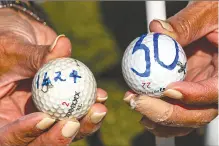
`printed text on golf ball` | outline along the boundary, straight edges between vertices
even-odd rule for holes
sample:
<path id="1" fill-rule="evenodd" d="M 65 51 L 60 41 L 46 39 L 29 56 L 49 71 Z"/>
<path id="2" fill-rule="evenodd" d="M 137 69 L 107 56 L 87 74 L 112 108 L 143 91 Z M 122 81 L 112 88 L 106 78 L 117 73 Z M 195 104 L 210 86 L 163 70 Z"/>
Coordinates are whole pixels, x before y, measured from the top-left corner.
<path id="1" fill-rule="evenodd" d="M 43 66 L 37 73 L 34 78 L 32 86 L 32 92 L 33 100 L 36 106 L 39 110 L 49 114 L 53 117 L 58 119 L 73 118 L 79 118 L 85 115 L 88 111 L 91 106 L 95 101 L 96 93 L 96 82 L 94 77 L 92 73 L 84 64 L 77 60 L 70 58 L 58 58 L 60 59 L 53 60 Z"/>
<path id="2" fill-rule="evenodd" d="M 183 49 L 180 44 L 170 37 L 169 36 L 157 33 L 148 33 L 150 34 L 145 34 L 131 42 L 131 43 L 127 48 L 124 54 L 122 62 L 122 70 L 124 78 L 126 82 L 132 90 L 139 94 L 145 94 L 151 96 L 160 97 L 167 86 L 169 84 L 172 82 L 181 81 L 185 79 L 186 73 L 186 69 L 187 59 Z"/>

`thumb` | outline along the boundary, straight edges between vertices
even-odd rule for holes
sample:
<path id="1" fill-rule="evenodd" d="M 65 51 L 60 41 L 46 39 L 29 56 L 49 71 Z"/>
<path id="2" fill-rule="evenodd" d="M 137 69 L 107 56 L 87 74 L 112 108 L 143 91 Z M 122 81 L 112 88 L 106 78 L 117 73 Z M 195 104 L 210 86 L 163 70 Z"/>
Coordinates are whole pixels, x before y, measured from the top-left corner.
<path id="1" fill-rule="evenodd" d="M 204 80 L 197 82 L 185 82 L 187 81 L 180 82 L 176 82 L 169 85 L 164 92 L 164 96 L 168 96 L 168 97 L 176 99 L 180 99 L 184 102 L 186 103 L 197 104 L 214 104 L 218 102 L 218 88 L 217 90 L 218 85 L 218 81 L 217 77 L 212 77 L 212 78 L 205 80 Z"/>
<path id="2" fill-rule="evenodd" d="M 51 43 L 51 46 L 42 46 L 36 45 L 38 46 L 34 46 L 30 47 L 34 50 L 31 51 L 34 53 L 30 53 L 30 57 L 28 58 L 30 63 L 31 68 L 36 71 L 45 63 L 46 63 L 51 60 L 62 57 L 69 57 L 71 54 L 71 43 L 69 39 L 63 35 L 59 35 L 54 41 L 52 45 Z"/>
<path id="3" fill-rule="evenodd" d="M 55 120 L 51 118 L 47 115 L 43 113 L 37 112 L 39 113 L 35 113 L 22 117 L 19 119 L 5 126 L 0 128 L 0 136 L 1 134 L 0 140 L 1 146 L 6 146 L 10 145 L 17 146 L 25 146 L 27 145 L 51 126 L 52 126 L 55 121 Z"/>
<path id="4" fill-rule="evenodd" d="M 33 77 L 40 67 L 45 63 L 53 59 L 63 57 L 69 57 L 71 54 L 71 43 L 69 39 L 63 35 L 58 36 L 54 41 L 54 43 L 50 45 L 37 45 L 28 43 L 18 38 L 4 35 L 2 37 L 0 34 L 0 68 L 1 66 L 0 73 L 0 87 L 2 87 L 12 82 L 28 78 Z"/>
<path id="5" fill-rule="evenodd" d="M 170 36 L 177 40 L 182 46 L 185 46 L 198 39 L 206 35 L 211 32 L 215 31 L 218 27 L 218 2 L 216 1 L 203 1 L 201 2 L 193 2 L 191 3 L 185 8 L 175 15 L 171 17 L 165 21 L 161 20 L 153 20 L 150 24 L 150 31 L 162 33 Z"/>

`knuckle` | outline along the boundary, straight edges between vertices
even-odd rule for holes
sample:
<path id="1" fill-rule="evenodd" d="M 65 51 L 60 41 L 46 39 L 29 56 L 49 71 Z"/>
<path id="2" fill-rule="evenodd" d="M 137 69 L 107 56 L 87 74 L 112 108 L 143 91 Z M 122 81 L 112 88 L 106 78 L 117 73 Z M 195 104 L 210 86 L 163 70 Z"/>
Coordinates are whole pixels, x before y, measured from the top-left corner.
<path id="1" fill-rule="evenodd" d="M 51 133 L 47 133 L 43 136 L 40 136 L 38 137 L 36 143 L 34 144 L 43 145 L 49 145 L 47 146 L 52 145 L 50 146 L 55 145 L 67 145 L 71 142 L 71 138 L 66 138 L 62 136 L 58 136 L 54 137 L 54 135 L 49 134 Z"/>
<path id="2" fill-rule="evenodd" d="M 14 131 L 11 131 L 10 129 L 10 133 L 5 133 L 3 137 L 2 135 L 0 139 L 0 144 L 3 144 L 5 146 L 13 146 L 11 145 L 15 146 L 18 146 L 26 144 L 30 142 L 30 138 L 25 138 L 21 137 L 19 133 Z"/>
<path id="3" fill-rule="evenodd" d="M 45 56 L 47 53 L 47 51 L 45 47 L 41 47 L 31 46 L 33 48 L 29 48 L 30 51 L 27 56 L 27 62 L 30 66 L 30 71 L 31 69 L 34 73 L 35 72 L 39 69 L 43 62 L 43 60 Z"/>
<path id="4" fill-rule="evenodd" d="M 192 16 L 194 17 L 190 19 L 187 19 L 183 17 L 177 16 L 178 17 L 174 17 L 176 18 L 175 22 L 181 22 L 179 23 L 178 23 L 174 25 L 175 24 L 172 24 L 173 28 L 177 35 L 177 40 L 182 40 L 186 41 L 191 40 L 195 37 L 197 33 L 197 29 L 193 28 L 192 29 L 192 24 L 195 23 L 196 16 Z"/>
<path id="5" fill-rule="evenodd" d="M 12 132 L 14 133 L 12 133 L 16 143 L 16 145 L 19 145 L 26 144 L 33 140 L 33 138 L 31 137 L 22 137 L 21 138 L 20 133 Z"/>
<path id="6" fill-rule="evenodd" d="M 56 142 L 57 142 L 58 145 L 66 145 L 70 143 L 72 141 L 70 139 L 72 138 L 59 137 L 58 137 Z"/>

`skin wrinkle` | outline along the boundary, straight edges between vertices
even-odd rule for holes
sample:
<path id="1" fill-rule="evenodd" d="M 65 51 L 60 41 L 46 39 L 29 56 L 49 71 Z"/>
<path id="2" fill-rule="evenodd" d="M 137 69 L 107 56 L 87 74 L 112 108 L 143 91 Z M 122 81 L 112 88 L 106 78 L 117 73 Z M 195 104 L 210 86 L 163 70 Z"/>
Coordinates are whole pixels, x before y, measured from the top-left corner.
<path id="1" fill-rule="evenodd" d="M 0 13 L 1 14 L 0 17 L 1 21 L 0 26 L 0 32 L 7 30 L 8 31 L 13 32 L 18 35 L 27 40 L 31 43 L 36 43 L 35 33 L 33 28 L 27 21 L 23 19 L 19 16 L 18 17 L 17 13 L 13 11 L 15 10 L 7 9 L 9 10 L 5 12 L 5 9 L 4 11 Z M 4 19 L 4 17 L 6 17 L 9 19 Z M 9 16 L 8 18 L 8 14 L 12 14 Z"/>
<path id="2" fill-rule="evenodd" d="M 25 110 L 27 109 L 23 108 L 19 108 L 26 105 L 25 104 L 29 101 L 27 100 L 31 97 L 31 93 L 26 93 L 22 92 L 17 94 L 16 93 L 16 97 L 15 95 L 11 96 L 10 97 L 10 98 L 17 107 L 19 110 L 21 114 L 22 112 L 22 115 L 25 115 Z M 20 98 L 22 100 L 26 102 L 23 103 L 18 102 L 20 101 L 16 101 L 16 98 Z"/>
<path id="3" fill-rule="evenodd" d="M 9 97 L 12 102 L 15 106 L 18 111 L 18 112 L 22 113 L 23 116 L 23 112 L 24 113 L 18 105 L 16 101 L 11 97 Z M 19 98 L 19 97 L 18 96 L 18 98 Z"/>
<path id="4" fill-rule="evenodd" d="M 216 12 L 218 11 L 217 8 L 217 3 L 213 2 L 209 7 L 209 4 L 203 2 L 201 3 L 196 3 L 188 5 L 186 9 L 188 10 L 175 15 L 175 16 L 168 19 L 169 24 L 170 23 L 174 30 L 178 35 L 182 34 L 185 36 L 176 36 L 177 40 L 179 40 L 179 39 L 183 41 L 188 40 L 191 42 L 198 37 L 200 33 L 202 34 L 201 36 L 205 35 L 206 32 L 210 30 L 209 29 L 213 31 L 218 28 L 217 21 L 218 23 L 218 17 Z M 206 20 L 204 21 L 197 21 L 202 17 L 206 18 Z M 202 29 L 203 26 L 207 26 L 206 29 L 207 30 Z M 207 22 L 214 22 L 213 25 L 211 25 Z M 176 22 L 183 22 L 175 25 L 172 23 L 178 23 Z M 190 33 L 190 28 L 193 28 L 192 33 Z M 209 11 L 212 12 L 213 15 L 209 15 Z M 197 14 L 194 14 L 194 12 L 198 12 L 198 16 Z M 190 18 L 188 21 L 187 16 L 191 16 L 188 18 Z M 184 45 L 184 42 L 181 42 L 182 45 Z M 207 12 L 206 9 L 209 9 Z M 201 30 L 202 32 L 199 31 Z"/>
<path id="5" fill-rule="evenodd" d="M 12 73 L 16 73 L 17 70 L 19 70 L 20 74 L 24 76 L 18 76 L 13 78 L 12 81 L 19 80 L 17 79 L 23 78 L 27 78 L 27 76 L 33 76 L 34 74 L 40 66 L 41 65 L 39 61 L 36 60 L 41 60 L 44 56 L 48 54 L 48 47 L 46 46 L 42 46 L 41 49 L 39 45 L 37 50 L 36 48 L 35 50 L 35 46 L 29 45 L 30 44 L 24 45 L 22 46 L 21 42 L 20 44 L 20 40 L 13 39 L 9 40 L 4 36 L 5 37 L 0 36 L 0 40 L 1 52 L 5 52 L 6 53 L 1 53 L 0 63 L 1 65 L 6 67 L 1 68 L 0 73 L 0 81 L 1 86 L 3 86 L 8 83 L 9 79 L 8 81 L 5 81 L 3 76 L 1 75 Z M 14 48 L 19 46 L 21 46 L 24 48 L 19 48 L 17 52 L 16 50 L 16 53 Z M 5 50 L 6 48 L 4 46 L 8 45 L 7 49 L 7 53 Z M 25 66 L 29 69 L 24 69 L 23 67 Z M 6 59 L 11 60 L 6 62 L 5 61 Z M 41 53 L 39 52 L 44 52 L 47 51 L 47 53 Z M 7 34 L 7 36 L 11 36 L 11 34 Z M 8 55 L 9 57 L 9 58 L 7 57 Z M 10 42 L 12 43 L 7 43 Z M 25 65 L 26 64 L 27 64 L 29 65 Z"/>
<path id="6" fill-rule="evenodd" d="M 5 66 L 1 68 L 0 72 L 0 76 L 1 76 L 6 73 L 10 71 L 12 69 L 10 68 L 17 65 L 17 57 L 18 57 L 16 53 L 13 54 L 11 54 L 10 57 L 6 57 L 8 56 L 6 54 L 2 56 L 1 56 L 0 60 L 0 64 L 2 64 L 2 66 Z M 9 61 L 5 61 L 6 59 L 11 60 Z M 5 47 L 1 47 L 1 49 L 3 48 Z"/>
<path id="7" fill-rule="evenodd" d="M 187 81 L 193 81 L 197 74 L 199 74 L 199 73 L 202 69 L 200 66 L 199 68 L 195 68 L 187 71 L 187 75 L 188 74 L 185 79 Z"/>
<path id="8" fill-rule="evenodd" d="M 25 57 L 21 55 L 19 55 L 16 53 L 10 53 L 10 57 L 8 57 L 8 55 L 4 53 L 4 54 L 2 53 L 0 53 L 4 55 L 2 57 L 1 55 L 0 61 L 0 65 L 1 63 L 2 67 L 0 71 L 0 86 L 4 86 L 5 84 L 5 83 L 9 82 L 9 80 L 5 81 L 4 78 L 4 76 L 3 75 L 13 71 L 13 68 L 18 64 L 18 60 L 21 61 L 23 61 L 21 60 Z M 4 49 L 3 45 L 0 50 L 4 50 Z M 6 60 L 11 60 L 9 61 L 4 61 Z"/>
<path id="9" fill-rule="evenodd" d="M 202 93 L 206 93 L 204 95 L 199 97 L 199 101 L 204 101 L 204 103 L 208 102 L 204 100 L 208 99 L 210 101 L 214 101 L 215 98 L 216 100 L 217 96 L 217 94 L 216 96 L 214 90 L 216 89 L 213 87 L 218 87 L 215 85 L 211 85 L 210 87 L 208 86 L 206 86 L 206 82 L 204 83 L 200 81 L 199 85 L 203 87 L 201 88 L 205 91 Z M 208 80 L 207 82 L 210 82 L 212 84 L 215 82 L 212 83 L 212 82 Z M 208 94 L 213 94 L 209 96 Z M 209 98 L 206 97 L 211 97 L 211 99 Z M 217 92 L 217 89 L 216 90 Z M 215 102 L 216 104 L 216 101 Z"/>
<path id="10" fill-rule="evenodd" d="M 150 111 L 150 102 L 147 101 L 149 100 L 145 99 L 149 97 L 140 96 L 139 98 L 134 98 L 134 100 L 136 103 L 136 108 L 135 108 L 136 110 L 141 112 L 142 113 L 140 114 L 147 115 L 148 118 L 157 123 L 161 123 L 164 122 L 172 115 L 173 111 L 173 106 L 169 104 L 170 106 L 166 111 L 161 114 L 163 115 L 158 115 L 156 114 L 155 116 L 154 111 Z M 152 100 L 161 100 L 159 99 L 149 99 Z M 145 112 L 147 113 L 144 113 Z"/>
<path id="11" fill-rule="evenodd" d="M 4 105 L 5 105 L 5 108 L 1 109 L 0 119 L 1 118 L 8 119 L 6 120 L 11 122 L 16 120 L 23 115 L 20 111 L 19 113 L 19 108 L 15 105 L 14 105 L 12 100 L 8 98 L 6 100 L 2 99 L 1 106 Z M 9 119 L 10 118 L 6 117 L 8 113 L 12 114 L 13 112 L 13 118 Z M 1 125 L 2 125 L 6 123 L 1 123 Z M 13 108 L 13 110 L 11 109 L 9 108 Z M 15 108 L 16 110 L 16 111 L 14 110 Z"/>
<path id="12" fill-rule="evenodd" d="M 30 65 L 29 70 L 35 73 L 36 71 L 37 73 L 38 68 L 41 68 L 39 67 L 43 64 L 40 64 L 46 61 L 44 60 L 42 60 L 44 57 L 45 59 L 45 57 L 49 52 L 49 46 L 38 46 L 38 49 L 33 52 L 27 54 L 31 54 L 27 56 L 27 61 L 30 61 L 28 62 Z M 34 48 L 31 49 L 29 50 L 33 50 L 35 48 L 32 46 L 30 46 Z M 40 62 L 37 60 L 41 60 L 42 61 Z M 37 57 L 32 57 L 35 55 Z M 44 52 L 45 53 L 40 53 L 40 52 Z M 29 47 L 28 45 L 27 48 Z"/>
<path id="13" fill-rule="evenodd" d="M 208 65 L 208 66 L 202 69 L 202 71 L 199 71 L 198 74 L 197 73 L 193 79 L 194 83 L 196 81 L 202 81 L 207 79 L 211 77 L 214 70 L 214 69 L 213 65 Z"/>
<path id="14" fill-rule="evenodd" d="M 35 42 L 34 44 L 41 45 L 51 45 L 55 39 L 55 35 L 56 37 L 57 35 L 52 28 L 51 28 L 36 21 L 29 18 L 30 17 L 25 15 L 22 13 L 18 13 L 20 17 L 23 17 L 21 18 L 25 20 L 34 28 L 32 29 L 36 37 Z"/>
<path id="15" fill-rule="evenodd" d="M 188 110 L 187 108 L 185 109 L 181 109 L 179 106 L 175 105 L 174 107 L 174 111 L 179 111 L 177 112 L 173 112 L 175 113 L 171 115 L 170 119 L 176 119 L 173 126 L 179 126 L 197 128 L 206 124 L 210 122 L 215 116 L 215 110 L 214 108 L 208 109 L 207 108 L 205 112 L 203 108 L 202 110 L 201 108 L 202 112 L 199 112 L 199 109 L 191 108 L 193 109 Z M 209 114 L 210 112 L 211 110 L 214 114 Z M 190 115 L 190 117 L 188 120 L 187 116 Z M 194 111 L 191 114 L 190 110 Z M 185 120 L 183 119 L 187 119 L 185 124 L 185 121 Z M 179 124 L 174 124 L 177 123 Z M 182 122 L 183 120 L 184 122 Z M 169 126 L 171 126 L 170 124 Z M 183 113 L 185 114 L 182 114 Z"/>

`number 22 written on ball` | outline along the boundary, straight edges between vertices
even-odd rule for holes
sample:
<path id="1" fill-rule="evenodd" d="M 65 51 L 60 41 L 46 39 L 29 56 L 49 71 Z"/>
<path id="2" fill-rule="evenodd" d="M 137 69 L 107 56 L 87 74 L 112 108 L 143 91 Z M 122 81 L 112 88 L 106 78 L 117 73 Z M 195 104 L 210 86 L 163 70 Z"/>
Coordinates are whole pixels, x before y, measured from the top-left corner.
<path id="1" fill-rule="evenodd" d="M 141 77 L 146 77 L 150 76 L 151 61 L 150 58 L 150 49 L 144 44 L 142 44 L 143 39 L 147 36 L 145 35 L 146 34 L 142 35 L 136 43 L 133 49 L 132 54 L 133 54 L 137 51 L 142 49 L 143 51 L 144 49 L 146 65 L 146 69 L 145 72 L 141 73 L 140 73 L 133 68 L 130 69 L 137 75 Z M 176 41 L 172 39 L 175 45 L 176 53 L 176 55 L 172 63 L 169 65 L 163 64 L 165 63 L 161 61 L 159 57 L 158 48 L 158 37 L 163 34 L 156 33 L 154 34 L 153 35 L 154 57 L 155 61 L 160 65 L 165 68 L 169 70 L 173 70 L 176 66 L 179 58 L 179 49 Z"/>

